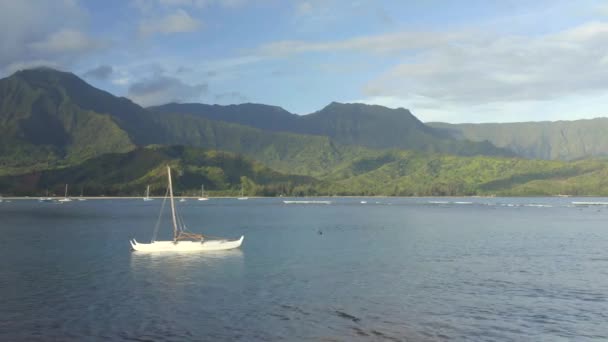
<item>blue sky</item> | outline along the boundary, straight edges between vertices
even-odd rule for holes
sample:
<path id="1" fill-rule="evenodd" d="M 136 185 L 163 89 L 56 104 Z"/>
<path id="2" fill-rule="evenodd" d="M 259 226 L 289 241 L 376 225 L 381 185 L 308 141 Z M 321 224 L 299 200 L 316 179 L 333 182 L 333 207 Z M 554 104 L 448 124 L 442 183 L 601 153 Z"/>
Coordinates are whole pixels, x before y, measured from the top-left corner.
<path id="1" fill-rule="evenodd" d="M 18 1 L 0 0 L 0 73 L 6 75 L 23 68 L 46 65 L 74 72 L 92 84 L 145 106 L 175 101 L 225 104 L 251 102 L 278 105 L 298 114 L 307 114 L 320 109 L 332 101 L 369 103 L 408 108 L 423 121 L 488 122 L 567 120 L 605 116 L 608 99 L 608 4 L 600 1 L 433 1 L 245 0 L 128 0 L 124 1 L 32 0 Z"/>

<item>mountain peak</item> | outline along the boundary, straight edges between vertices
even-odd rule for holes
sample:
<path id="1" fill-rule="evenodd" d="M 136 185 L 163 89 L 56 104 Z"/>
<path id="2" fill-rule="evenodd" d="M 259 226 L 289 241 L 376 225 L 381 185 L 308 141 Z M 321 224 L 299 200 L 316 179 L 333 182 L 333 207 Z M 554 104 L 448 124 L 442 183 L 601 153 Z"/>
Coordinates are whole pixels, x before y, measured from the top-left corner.
<path id="1" fill-rule="evenodd" d="M 39 66 L 35 67 L 18 70 L 12 75 L 14 76 L 32 74 L 45 74 L 66 75 L 70 75 L 77 76 L 73 74 L 73 73 L 60 70 L 52 67 L 46 66 Z"/>
<path id="2" fill-rule="evenodd" d="M 380 105 L 375 104 L 359 103 L 361 102 L 344 103 L 333 101 L 331 103 L 324 107 L 321 111 L 328 109 L 332 109 L 365 110 L 380 110 L 384 112 L 397 112 L 402 111 L 408 114 L 412 114 L 408 109 L 401 107 L 395 108 L 391 108 Z"/>

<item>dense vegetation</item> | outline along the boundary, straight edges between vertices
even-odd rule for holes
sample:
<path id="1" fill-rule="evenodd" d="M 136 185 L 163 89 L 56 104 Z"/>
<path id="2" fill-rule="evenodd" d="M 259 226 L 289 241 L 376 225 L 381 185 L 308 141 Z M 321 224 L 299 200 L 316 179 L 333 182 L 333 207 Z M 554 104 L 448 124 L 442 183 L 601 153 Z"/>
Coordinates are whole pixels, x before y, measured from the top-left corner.
<path id="1" fill-rule="evenodd" d="M 395 148 L 421 151 L 433 153 L 446 153 L 460 155 L 512 156 L 514 154 L 505 149 L 500 149 L 487 142 L 476 142 L 453 138 L 451 134 L 428 126 L 421 122 L 408 110 L 402 108 L 392 109 L 380 106 L 353 103 L 345 104 L 333 102 L 321 110 L 311 114 L 301 116 L 290 113 L 279 107 L 257 104 L 246 104 L 225 106 L 198 104 L 178 104 L 174 103 L 150 108 L 152 111 L 170 114 L 189 114 L 193 117 L 204 118 L 216 121 L 235 123 L 271 132 L 287 132 L 310 136 L 321 136 L 330 138 L 333 142 L 343 145 L 354 145 L 377 149 Z M 174 115 L 174 120 L 178 120 L 179 115 Z"/>
<path id="2" fill-rule="evenodd" d="M 311 185 L 316 181 L 311 177 L 286 175 L 272 170 L 258 163 L 235 154 L 181 146 L 164 147 L 152 146 L 146 148 L 138 148 L 130 152 L 108 154 L 87 160 L 79 165 L 59 169 L 31 172 L 26 174 L 0 177 L 0 187 L 7 194 L 35 196 L 45 195 L 47 190 L 52 194 L 63 195 L 65 184 L 70 184 L 72 195 L 79 195 L 82 191 L 85 195 L 98 196 L 128 195 L 135 196 L 142 195 L 147 185 L 151 185 L 151 194 L 164 196 L 167 185 L 165 166 L 170 165 L 174 170 L 174 190 L 178 195 L 199 195 L 202 184 L 211 195 L 235 195 L 240 193 L 241 185 L 247 195 L 273 196 L 292 192 L 303 184 Z"/>
<path id="3" fill-rule="evenodd" d="M 431 126 L 442 129 L 456 138 L 477 141 L 488 141 L 497 146 L 508 149 L 517 155 L 525 158 L 544 159 L 574 160 L 596 156 L 608 156 L 608 118 L 597 118 L 588 120 L 545 122 L 496 123 L 478 124 L 458 124 L 430 123 Z"/>
<path id="4" fill-rule="evenodd" d="M 393 110 L 378 106 L 332 103 L 321 111 L 305 116 L 297 116 L 277 107 L 249 104 L 230 106 L 182 105 L 172 104 L 147 110 L 124 98 L 119 98 L 91 86 L 72 74 L 48 69 L 33 69 L 19 72 L 0 81 L 0 193 L 7 195 L 44 195 L 47 191 L 61 195 L 67 182 L 77 195 L 83 188 L 86 195 L 141 195 L 147 184 L 151 185 L 154 194 L 163 195 L 166 184 L 164 176 L 165 165 L 172 165 L 176 171 L 176 190 L 179 194 L 196 195 L 202 183 L 212 195 L 236 195 L 243 186 L 248 195 L 274 196 L 279 195 L 419 195 L 608 195 L 608 161 L 603 159 L 581 160 L 572 162 L 518 159 L 484 140 L 491 140 L 522 155 L 547 158 L 570 159 L 574 156 L 603 155 L 604 138 L 601 132 L 605 119 L 565 123 L 551 123 L 488 125 L 425 125 L 404 109 Z"/>
<path id="5" fill-rule="evenodd" d="M 432 196 L 481 195 L 512 195 L 516 196 L 545 195 L 608 195 L 608 160 L 586 160 L 574 162 L 550 161 L 497 157 L 466 157 L 405 151 L 377 152 L 373 155 L 354 159 L 339 165 L 330 173 L 318 178 L 283 174 L 236 154 L 181 146 L 163 147 L 151 146 L 119 154 L 108 154 L 88 160 L 79 165 L 59 169 L 33 172 L 26 174 L 0 177 L 0 186 L 5 194 L 28 195 L 33 196 L 44 195 L 47 189 L 56 194 L 62 194 L 64 184 L 70 183 L 75 195 L 83 188 L 86 195 L 141 195 L 147 184 L 151 185 L 153 195 L 163 195 L 166 188 L 165 165 L 171 165 L 175 170 L 175 190 L 178 195 L 197 195 L 202 183 L 212 195 L 237 195 L 242 185 L 248 196 L 312 196 L 343 195 Z"/>

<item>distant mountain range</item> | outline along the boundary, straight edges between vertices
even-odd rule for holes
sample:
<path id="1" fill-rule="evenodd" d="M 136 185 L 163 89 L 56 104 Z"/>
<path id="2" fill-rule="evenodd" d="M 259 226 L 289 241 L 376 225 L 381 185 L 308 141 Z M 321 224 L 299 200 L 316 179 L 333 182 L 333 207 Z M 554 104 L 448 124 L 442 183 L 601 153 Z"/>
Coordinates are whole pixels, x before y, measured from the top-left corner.
<path id="1" fill-rule="evenodd" d="M 0 165 L 5 171 L 66 166 L 109 152 L 126 152 L 138 146 L 180 144 L 242 153 L 279 170 L 288 170 L 293 173 L 318 175 L 355 156 L 363 155 L 371 149 L 387 148 L 404 149 L 465 155 L 513 155 L 506 150 L 497 148 L 486 142 L 471 142 L 453 138 L 444 132 L 424 125 L 405 109 L 393 110 L 378 106 L 333 103 L 317 113 L 301 117 L 272 106 L 249 104 L 230 106 L 182 105 L 173 104 L 147 110 L 125 98 L 119 98 L 91 86 L 73 74 L 46 68 L 38 68 L 18 72 L 0 81 L 0 140 Z"/>
<path id="2" fill-rule="evenodd" d="M 333 102 L 318 112 L 306 115 L 293 114 L 279 107 L 259 104 L 245 104 L 224 106 L 200 104 L 179 104 L 175 103 L 148 108 L 155 113 L 190 115 L 200 118 L 252 127 L 269 132 L 285 132 L 303 135 L 328 137 L 333 142 L 344 145 L 354 145 L 377 149 L 402 149 L 462 155 L 492 155 L 513 156 L 514 154 L 504 149 L 497 148 L 488 142 L 473 142 L 454 138 L 445 132 L 426 125 L 420 121 L 405 108 L 391 109 L 380 106 L 355 103 L 347 104 Z"/>
<path id="3" fill-rule="evenodd" d="M 180 173 L 176 178 L 176 190 L 194 192 L 201 184 L 218 193 L 230 193 L 244 185 L 254 194 L 276 195 L 333 194 L 419 195 L 498 194 L 608 194 L 601 182 L 607 172 L 605 160 L 589 160 L 572 163 L 526 160 L 517 157 L 571 160 L 608 154 L 608 139 L 604 133 L 608 119 L 547 123 L 453 125 L 440 123 L 424 124 L 405 109 L 391 109 L 373 105 L 332 103 L 315 113 L 301 116 L 290 113 L 279 107 L 257 104 L 228 105 L 170 104 L 149 108 L 143 108 L 129 100 L 95 88 L 73 74 L 46 68 L 38 68 L 18 72 L 0 81 L 0 193 L 42 194 L 43 189 L 55 189 L 66 183 L 87 188 L 93 194 L 137 194 L 145 183 L 162 184 L 160 173 L 164 164 L 173 164 Z"/>
<path id="4" fill-rule="evenodd" d="M 496 146 L 510 150 L 518 156 L 526 158 L 543 159 L 575 160 L 585 158 L 603 156 L 608 156 L 608 118 L 591 119 L 570 121 L 540 122 L 501 123 L 465 124 L 428 123 L 432 127 L 442 129 L 456 139 L 479 141 L 488 141 Z"/>

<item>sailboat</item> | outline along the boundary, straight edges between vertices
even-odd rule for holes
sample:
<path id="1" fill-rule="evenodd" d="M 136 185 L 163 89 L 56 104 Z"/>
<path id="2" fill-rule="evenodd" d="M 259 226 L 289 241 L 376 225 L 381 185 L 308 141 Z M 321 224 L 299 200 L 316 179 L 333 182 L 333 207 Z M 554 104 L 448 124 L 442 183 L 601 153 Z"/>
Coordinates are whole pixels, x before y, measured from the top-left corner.
<path id="1" fill-rule="evenodd" d="M 64 198 L 58 200 L 58 202 L 70 202 L 72 201 L 71 198 L 68 197 L 68 184 L 65 184 L 65 191 Z"/>
<path id="2" fill-rule="evenodd" d="M 83 197 L 83 187 L 81 187 L 81 193 L 79 199 L 78 197 L 78 201 L 86 201 L 86 198 Z"/>
<path id="3" fill-rule="evenodd" d="M 204 185 L 201 185 L 201 197 L 198 198 L 198 201 L 206 201 L 210 199 L 205 195 L 204 190 Z"/>
<path id="4" fill-rule="evenodd" d="M 148 184 L 147 186 L 146 193 L 144 198 L 142 199 L 145 201 L 150 201 L 154 199 L 149 197 L 150 186 Z"/>
<path id="5" fill-rule="evenodd" d="M 244 192 L 243 185 L 241 185 L 240 197 L 236 198 L 239 200 L 247 200 L 248 198 L 249 197 L 244 196 Z"/>
<path id="6" fill-rule="evenodd" d="M 217 239 L 209 240 L 201 234 L 188 232 L 186 227 L 181 219 L 178 226 L 178 222 L 173 194 L 171 174 L 171 168 L 167 166 L 169 194 L 171 208 L 173 231 L 173 240 L 169 241 L 157 241 L 153 238 L 150 243 L 139 243 L 134 239 L 130 240 L 131 247 L 134 251 L 153 252 L 171 252 L 194 251 L 212 251 L 232 249 L 240 247 L 244 238 L 242 235 L 238 240 Z"/>
<path id="7" fill-rule="evenodd" d="M 41 197 L 39 198 L 39 202 L 52 202 L 53 199 L 50 197 L 49 196 L 49 192 L 47 188 L 46 193 L 46 197 Z"/>

